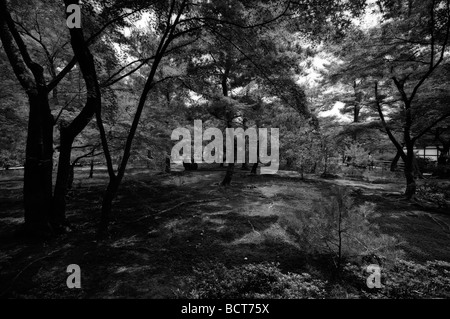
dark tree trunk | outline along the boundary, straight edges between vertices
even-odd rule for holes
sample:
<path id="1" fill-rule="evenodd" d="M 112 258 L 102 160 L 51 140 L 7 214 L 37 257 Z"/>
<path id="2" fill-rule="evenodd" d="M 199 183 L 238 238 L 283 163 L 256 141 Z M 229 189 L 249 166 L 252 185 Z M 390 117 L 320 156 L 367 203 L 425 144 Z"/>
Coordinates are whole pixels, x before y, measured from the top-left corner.
<path id="1" fill-rule="evenodd" d="M 324 166 L 324 170 L 323 174 L 324 176 L 328 174 L 328 159 L 329 161 L 328 151 L 326 151 L 325 154 Z"/>
<path id="2" fill-rule="evenodd" d="M 165 164 L 165 172 L 167 173 L 171 173 L 171 161 L 170 157 L 166 157 Z"/>
<path id="3" fill-rule="evenodd" d="M 46 91 L 39 90 L 39 92 L 28 93 L 30 106 L 28 129 L 24 180 L 25 229 L 31 233 L 44 234 L 50 232 L 49 221 L 52 210 L 52 188 L 53 158 L 53 118 L 51 114 Z"/>
<path id="4" fill-rule="evenodd" d="M 437 161 L 438 165 L 446 165 L 447 163 L 447 155 L 449 154 L 450 148 L 450 143 L 446 142 L 442 139 L 441 140 L 443 147 L 441 148 L 438 147 L 438 149 L 440 153 Z"/>
<path id="5" fill-rule="evenodd" d="M 397 169 L 398 162 L 401 156 L 401 153 L 399 152 L 397 152 L 392 162 L 391 163 L 390 170 L 391 172 L 395 172 Z"/>
<path id="6" fill-rule="evenodd" d="M 92 159 L 90 164 L 90 168 L 89 179 L 92 179 L 94 175 L 94 165 L 95 167 L 94 159 Z"/>
<path id="7" fill-rule="evenodd" d="M 411 199 L 414 197 L 416 190 L 416 178 L 414 172 L 414 163 L 415 159 L 414 152 L 414 145 L 408 143 L 406 157 L 404 173 L 406 180 L 406 184 L 405 196 L 407 199 Z"/>
<path id="8" fill-rule="evenodd" d="M 60 141 L 60 151 L 58 167 L 57 177 L 55 185 L 54 196 L 54 202 L 53 213 L 51 221 L 53 226 L 56 228 L 66 223 L 65 211 L 66 209 L 66 198 L 67 190 L 71 188 L 71 182 L 70 182 L 72 170 L 74 169 L 71 164 L 71 155 L 73 139 L 70 137 L 65 128 L 61 128 L 60 132 L 61 136 Z M 73 176 L 72 181 L 73 183 Z"/>
<path id="9" fill-rule="evenodd" d="M 416 189 L 416 183 L 414 175 L 412 171 L 408 170 L 405 169 L 405 175 L 407 183 L 406 192 L 405 190 L 405 195 L 407 199 L 411 199 L 415 195 Z"/>
<path id="10" fill-rule="evenodd" d="M 226 174 L 222 182 L 221 183 L 222 186 L 228 186 L 231 184 L 232 178 L 234 174 L 235 163 L 234 163 L 236 157 L 236 142 L 233 140 L 235 150 L 234 152 L 234 156 L 235 158 L 226 160 L 232 160 L 233 162 L 233 163 L 229 163 L 228 166 Z M 231 59 L 227 59 L 225 70 L 222 79 L 222 84 L 223 94 L 226 98 L 228 95 L 229 90 L 228 85 L 228 78 L 230 74 L 231 70 L 231 63 L 232 63 Z M 226 118 L 227 123 L 227 128 L 232 128 L 232 119 L 230 118 Z M 229 116 L 227 110 L 225 110 L 225 116 L 227 117 Z"/>
<path id="11" fill-rule="evenodd" d="M 414 155 L 413 162 L 413 173 L 416 178 L 418 177 L 420 179 L 424 179 L 424 177 L 420 169 L 420 167 L 417 161 L 417 159 L 415 155 L 413 154 Z"/>
<path id="12" fill-rule="evenodd" d="M 354 123 L 359 123 L 360 107 L 358 104 L 354 106 Z"/>
<path id="13" fill-rule="evenodd" d="M 254 163 L 256 164 L 253 164 L 251 172 L 252 175 L 256 175 L 257 173 L 258 163 Z"/>
<path id="14" fill-rule="evenodd" d="M 229 186 L 231 183 L 234 172 L 234 170 L 235 164 L 230 163 L 228 166 L 226 174 L 221 184 L 221 186 Z"/>

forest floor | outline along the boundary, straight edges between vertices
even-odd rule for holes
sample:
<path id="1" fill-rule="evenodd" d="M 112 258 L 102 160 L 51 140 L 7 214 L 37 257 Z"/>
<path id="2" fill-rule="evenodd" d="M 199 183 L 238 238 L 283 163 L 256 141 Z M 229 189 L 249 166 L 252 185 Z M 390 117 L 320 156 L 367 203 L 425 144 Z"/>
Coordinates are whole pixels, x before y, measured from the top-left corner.
<path id="1" fill-rule="evenodd" d="M 377 185 L 358 181 L 326 180 L 310 176 L 303 180 L 291 174 L 276 176 L 249 176 L 247 172 L 236 172 L 232 185 L 226 188 L 219 187 L 218 183 L 224 173 L 219 171 L 204 171 L 155 175 L 148 171 L 135 171 L 126 178 L 114 207 L 114 220 L 109 238 L 100 242 L 96 240 L 95 227 L 99 217 L 101 198 L 106 182 L 106 175 L 96 175 L 94 179 L 85 179 L 86 172 L 79 171 L 68 201 L 68 219 L 76 227 L 74 231 L 50 241 L 38 242 L 34 240 L 16 237 L 15 232 L 23 220 L 20 178 L 0 179 L 0 296 L 8 298 L 174 298 L 177 290 L 186 288 L 186 277 L 192 275 L 193 267 L 209 261 L 230 266 L 266 262 L 278 262 L 282 271 L 299 273 L 316 271 L 314 265 L 294 241 L 285 226 L 315 205 L 327 204 L 333 184 L 345 186 L 353 190 L 358 189 L 358 201 L 375 203 L 379 217 L 371 221 L 379 226 L 379 231 L 397 238 L 408 259 L 420 262 L 439 260 L 450 262 L 450 215 L 428 210 L 402 200 L 397 196 L 404 186 L 402 179 L 396 183 Z M 67 265 L 79 264 L 82 275 L 82 290 L 69 290 L 66 285 Z"/>

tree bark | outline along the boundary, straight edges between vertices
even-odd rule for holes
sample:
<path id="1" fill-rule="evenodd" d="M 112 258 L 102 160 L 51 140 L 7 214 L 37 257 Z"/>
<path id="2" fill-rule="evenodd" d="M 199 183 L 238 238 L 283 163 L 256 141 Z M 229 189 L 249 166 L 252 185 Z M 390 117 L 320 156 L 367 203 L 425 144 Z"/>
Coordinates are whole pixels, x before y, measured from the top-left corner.
<path id="1" fill-rule="evenodd" d="M 165 173 L 171 173 L 171 160 L 169 156 L 166 156 L 165 163 Z"/>
<path id="2" fill-rule="evenodd" d="M 53 153 L 53 119 L 50 109 L 47 96 L 47 92 L 40 89 L 39 92 L 28 93 L 30 106 L 26 152 L 26 157 L 24 177 L 24 195 L 25 217 L 25 227 L 27 232 L 39 235 L 49 233 L 51 230 L 49 223 L 50 216 L 52 211 L 52 195 Z"/>
<path id="3" fill-rule="evenodd" d="M 221 184 L 221 186 L 229 186 L 231 183 L 234 172 L 235 163 L 229 163 L 228 166 L 226 174 Z"/>
<path id="4" fill-rule="evenodd" d="M 416 190 L 416 178 L 414 172 L 414 145 L 408 141 L 408 137 L 406 142 L 407 146 L 407 149 L 405 165 L 404 173 L 406 180 L 406 187 L 405 194 L 404 194 L 407 199 L 411 199 L 414 197 Z"/>
<path id="5" fill-rule="evenodd" d="M 231 63 L 232 63 L 230 58 L 228 58 L 226 62 L 226 65 L 224 73 L 222 77 L 222 87 L 223 95 L 227 98 L 229 93 L 228 82 L 228 78 L 231 71 Z M 221 186 L 229 186 L 231 183 L 234 172 L 235 165 L 234 160 L 236 159 L 233 159 L 233 163 L 229 163 L 228 165 L 226 174 L 224 178 L 221 183 Z M 232 119 L 228 118 L 226 119 L 227 123 L 227 128 L 232 128 Z M 225 116 L 228 116 L 228 113 L 226 109 L 225 112 Z M 234 157 L 236 157 L 236 147 L 235 148 Z M 235 146 L 236 146 L 236 144 L 234 140 L 233 138 L 233 142 Z M 229 160 L 231 159 L 226 159 Z"/>
<path id="6" fill-rule="evenodd" d="M 251 173 L 252 175 L 256 175 L 257 173 L 258 163 L 254 163 L 252 167 Z"/>
<path id="7" fill-rule="evenodd" d="M 390 170 L 391 172 L 395 172 L 397 170 L 398 162 L 401 156 L 401 153 L 397 151 L 397 152 L 392 162 L 391 163 Z"/>
<path id="8" fill-rule="evenodd" d="M 94 175 L 94 159 L 91 159 L 90 168 L 89 179 L 92 179 Z"/>
<path id="9" fill-rule="evenodd" d="M 58 169 L 54 192 L 53 205 L 53 215 L 51 220 L 53 227 L 58 228 L 66 224 L 66 218 L 65 214 L 66 208 L 66 198 L 67 190 L 70 189 L 70 178 L 72 166 L 71 163 L 71 155 L 73 139 L 69 135 L 63 128 L 60 131 L 61 136 L 60 139 L 60 152 L 58 165 Z"/>

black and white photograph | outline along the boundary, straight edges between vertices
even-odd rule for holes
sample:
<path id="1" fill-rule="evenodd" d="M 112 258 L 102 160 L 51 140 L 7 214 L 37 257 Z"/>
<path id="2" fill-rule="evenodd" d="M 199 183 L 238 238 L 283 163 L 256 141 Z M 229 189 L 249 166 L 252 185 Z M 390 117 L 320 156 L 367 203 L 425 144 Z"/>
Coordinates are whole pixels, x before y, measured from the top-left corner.
<path id="1" fill-rule="evenodd" d="M 0 300 L 32 300 L 140 299 L 165 305 L 157 317 L 291 317 L 280 314 L 304 300 L 360 300 L 372 301 L 450 299 L 450 0 L 0 0 Z M 316 304 L 319 312 L 327 306 Z"/>

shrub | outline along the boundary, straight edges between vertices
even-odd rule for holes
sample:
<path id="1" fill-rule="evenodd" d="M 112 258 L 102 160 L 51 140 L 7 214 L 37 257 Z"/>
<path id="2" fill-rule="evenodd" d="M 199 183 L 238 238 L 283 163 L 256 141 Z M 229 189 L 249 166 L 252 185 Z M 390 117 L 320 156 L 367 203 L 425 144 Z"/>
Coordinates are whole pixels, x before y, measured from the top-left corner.
<path id="1" fill-rule="evenodd" d="M 377 234 L 377 226 L 372 224 L 370 220 L 378 216 L 375 211 L 375 204 L 371 203 L 365 203 L 359 206 L 355 205 L 353 199 L 347 190 L 337 187 L 329 198 L 330 198 L 329 204 L 322 203 L 314 205 L 313 210 L 304 216 L 304 220 L 300 223 L 292 224 L 288 227 L 296 227 L 294 231 L 299 242 L 308 245 L 310 253 L 321 254 L 332 254 L 335 265 L 338 269 L 344 260 L 351 257 L 356 258 L 366 255 L 374 254 L 387 257 L 398 257 L 403 253 L 397 250 L 398 241 L 393 237 L 382 234 Z"/>
<path id="2" fill-rule="evenodd" d="M 364 174 L 366 170 L 363 168 L 359 168 L 354 166 L 350 166 L 346 167 L 347 166 L 342 166 L 341 169 L 343 176 L 348 177 L 360 179 L 364 179 Z"/>
<path id="3" fill-rule="evenodd" d="M 450 263 L 442 261 L 429 261 L 424 264 L 419 264 L 414 262 L 397 259 L 393 265 L 382 269 L 381 276 L 382 288 L 378 289 L 370 290 L 363 286 L 366 280 L 368 275 L 363 268 L 349 264 L 344 267 L 344 271 L 349 275 L 354 277 L 357 282 L 361 283 L 362 292 L 361 297 L 374 298 L 404 299 L 431 298 L 450 298 Z"/>
<path id="4" fill-rule="evenodd" d="M 203 264 L 194 269 L 194 275 L 187 279 L 187 289 L 177 291 L 177 297 L 181 298 L 196 299 L 287 299 L 310 298 L 323 298 L 325 294 L 325 282 L 318 279 L 314 279 L 308 274 L 282 273 L 278 264 L 272 263 L 251 264 L 229 268 L 226 267 L 222 264 Z"/>
<path id="5" fill-rule="evenodd" d="M 356 142 L 350 145 L 345 147 L 345 155 L 347 158 L 347 163 L 353 166 L 364 168 L 368 166 L 369 164 L 369 155 L 370 153 L 360 144 Z"/>
<path id="6" fill-rule="evenodd" d="M 447 189 L 440 185 L 436 182 L 428 182 L 424 184 L 417 187 L 416 192 L 416 198 L 423 201 L 427 201 L 432 203 L 436 205 L 440 208 L 448 208 L 447 200 L 450 200 L 450 193 Z"/>

